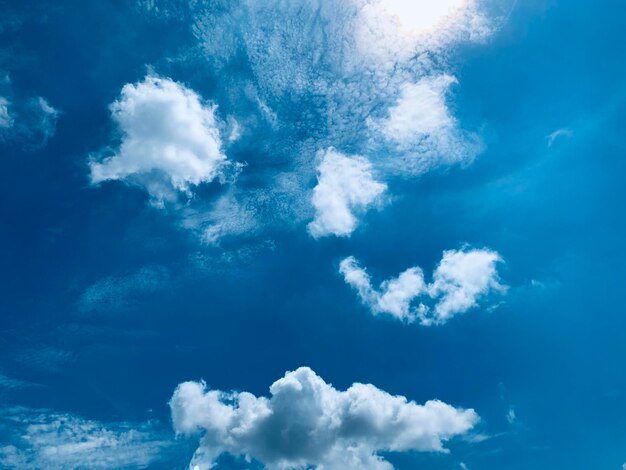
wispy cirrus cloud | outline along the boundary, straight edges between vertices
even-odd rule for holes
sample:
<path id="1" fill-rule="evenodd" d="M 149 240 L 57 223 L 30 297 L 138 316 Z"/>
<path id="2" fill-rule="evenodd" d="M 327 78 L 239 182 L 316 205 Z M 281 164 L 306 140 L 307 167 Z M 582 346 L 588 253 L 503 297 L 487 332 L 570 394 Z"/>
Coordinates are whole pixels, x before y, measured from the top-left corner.
<path id="1" fill-rule="evenodd" d="M 140 296 L 152 293 L 165 286 L 170 279 L 169 271 L 161 266 L 148 266 L 131 273 L 118 276 L 111 276 L 103 278 L 87 287 L 82 294 L 78 302 L 78 310 L 85 314 L 115 314 L 123 311 L 131 305 L 134 299 Z"/>
<path id="2" fill-rule="evenodd" d="M 0 142 L 4 141 L 10 143 L 17 144 L 27 151 L 35 151 L 44 147 L 55 134 L 57 121 L 62 112 L 54 107 L 42 96 L 16 96 L 13 91 L 9 75 L 5 75 L 0 81 Z"/>
<path id="3" fill-rule="evenodd" d="M 200 442 L 189 468 L 211 468 L 223 452 L 256 460 L 269 469 L 323 468 L 336 470 L 349 468 L 389 470 L 394 467 L 377 453 L 382 452 L 447 452 L 443 444 L 454 437 L 466 434 L 480 419 L 474 410 L 459 409 L 437 400 L 432 400 L 420 405 L 401 396 L 394 396 L 372 385 L 356 383 L 344 391 L 338 390 L 326 382 L 308 367 L 301 367 L 273 383 L 270 389 L 270 397 L 257 397 L 247 392 L 226 392 L 208 389 L 204 382 L 186 382 L 179 385 L 170 400 L 173 424 L 177 433 L 188 436 L 200 435 Z"/>
<path id="4" fill-rule="evenodd" d="M 83 418 L 74 414 L 53 412 L 49 410 L 20 407 L 10 407 L 0 410 L 0 429 L 4 438 L 4 443 L 0 448 L 0 466 L 7 469 L 33 470 L 38 469 L 62 470 L 71 468 L 114 469 L 146 468 L 172 446 L 173 442 L 168 433 L 158 429 L 154 424 L 149 422 L 135 425 L 123 422 L 104 423 Z"/>

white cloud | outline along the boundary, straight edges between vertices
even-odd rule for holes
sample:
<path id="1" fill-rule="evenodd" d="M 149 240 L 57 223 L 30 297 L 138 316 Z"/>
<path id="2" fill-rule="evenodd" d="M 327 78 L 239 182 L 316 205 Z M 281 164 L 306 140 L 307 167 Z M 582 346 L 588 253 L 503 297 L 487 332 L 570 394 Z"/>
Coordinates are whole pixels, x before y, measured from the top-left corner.
<path id="1" fill-rule="evenodd" d="M 123 86 L 120 98 L 111 105 L 112 117 L 123 134 L 121 143 L 114 155 L 105 157 L 102 161 L 90 161 L 91 177 L 93 185 L 108 180 L 123 180 L 143 186 L 157 204 L 176 200 L 178 191 L 190 195 L 193 186 L 210 182 L 217 178 L 224 178 L 228 162 L 222 151 L 222 143 L 214 106 L 206 103 L 193 91 L 170 79 L 148 76 L 142 82 Z"/>
<path id="2" fill-rule="evenodd" d="M 458 125 L 448 106 L 446 96 L 451 85 L 457 83 L 456 78 L 446 74 L 424 77 L 415 83 L 406 83 L 401 86 L 398 99 L 393 106 L 389 108 L 387 117 L 378 121 L 368 120 L 369 127 L 394 148 L 398 155 L 386 164 L 392 171 L 412 175 L 419 175 L 441 164 L 470 163 L 483 146 L 478 136 L 461 130 Z"/>
<path id="3" fill-rule="evenodd" d="M 506 419 L 509 424 L 513 424 L 516 420 L 517 419 L 516 414 L 514 408 L 510 408 L 507 412 L 506 417 Z"/>
<path id="4" fill-rule="evenodd" d="M 445 251 L 441 261 L 435 270 L 431 284 L 425 284 L 423 271 L 418 267 L 409 268 L 397 277 L 382 282 L 378 289 L 373 287 L 369 276 L 365 269 L 360 266 L 354 257 L 348 257 L 341 261 L 339 271 L 343 276 L 345 281 L 356 290 L 362 303 L 368 307 L 374 315 L 388 314 L 400 320 L 411 322 L 419 318 L 422 325 L 444 324 L 455 315 L 466 311 L 476 306 L 481 297 L 493 291 L 503 292 L 506 288 L 500 284 L 496 267 L 497 263 L 502 261 L 498 253 L 490 250 L 471 249 L 473 250 L 455 250 Z M 433 301 L 437 301 L 433 307 L 428 305 Z"/>
<path id="5" fill-rule="evenodd" d="M 574 134 L 572 130 L 568 128 L 560 128 L 546 136 L 547 144 L 549 148 L 553 146 L 556 141 L 561 138 L 573 137 Z"/>
<path id="6" fill-rule="evenodd" d="M 383 451 L 402 452 L 407 451 L 446 452 L 443 442 L 469 431 L 480 420 L 474 410 L 462 410 L 436 400 L 419 405 L 401 396 L 393 396 L 371 385 L 355 383 L 345 391 L 339 391 L 319 377 L 309 368 L 303 367 L 287 373 L 270 387 L 271 398 L 257 397 L 250 393 L 209 390 L 204 382 L 186 382 L 179 385 L 170 400 L 173 424 L 177 433 L 186 435 L 203 434 L 189 467 L 204 470 L 212 467 L 219 456 L 226 453 L 259 461 L 269 469 L 283 470 L 314 467 L 321 470 L 342 470 L 349 468 L 390 470 L 394 467 L 377 454 Z"/>
<path id="7" fill-rule="evenodd" d="M 45 146 L 56 130 L 56 124 L 61 112 L 54 108 L 44 97 L 33 97 L 23 100 L 12 101 L 0 95 L 0 139 L 19 143 L 26 151 L 35 151 Z"/>
<path id="8" fill-rule="evenodd" d="M 9 106 L 10 104 L 7 98 L 0 96 L 0 128 L 6 129 L 11 127 L 13 124 L 13 119 L 9 111 Z"/>
<path id="9" fill-rule="evenodd" d="M 622 470 L 626 470 L 626 463 L 624 463 L 622 467 L 624 469 Z"/>
<path id="10" fill-rule="evenodd" d="M 396 62 L 406 62 L 420 53 L 427 51 L 443 54 L 443 49 L 461 41 L 479 41 L 490 35 L 494 29 L 475 1 L 471 0 L 441 0 L 437 2 L 426 0 L 415 0 L 411 2 L 400 0 L 351 0 L 360 7 L 356 31 L 357 48 L 361 54 L 374 58 L 383 66 L 389 68 Z"/>
<path id="11" fill-rule="evenodd" d="M 456 314 L 464 312 L 476 306 L 479 298 L 491 291 L 502 291 L 506 288 L 500 284 L 496 265 L 503 260 L 497 252 L 484 249 L 473 249 L 471 250 L 453 250 L 445 251 L 442 258 L 433 275 L 433 281 L 429 286 L 429 293 L 431 297 L 440 299 L 436 305 L 432 316 L 424 321 L 442 324 Z"/>
<path id="12" fill-rule="evenodd" d="M 161 451 L 170 445 L 167 440 L 156 438 L 150 424 L 135 426 L 125 423 L 113 423 L 105 424 L 95 421 L 87 420 L 71 414 L 54 413 L 47 410 L 38 410 L 23 408 L 11 408 L 0 411 L 0 428 L 5 438 L 5 445 L 0 447 L 0 467 L 9 469 L 32 470 L 39 469 L 60 470 L 72 468 L 107 469 L 134 468 L 146 468 L 153 461 L 158 458 Z"/>
<path id="13" fill-rule="evenodd" d="M 315 209 L 315 218 L 308 226 L 310 234 L 316 238 L 329 235 L 348 236 L 355 230 L 358 224 L 357 216 L 363 213 L 380 198 L 386 189 L 386 185 L 375 180 L 371 164 L 365 158 L 358 156 L 348 156 L 330 148 L 317 155 L 320 160 L 318 167 L 318 185 L 313 189 L 312 203 Z"/>
<path id="14" fill-rule="evenodd" d="M 412 301 L 425 292 L 426 288 L 421 268 L 411 268 L 401 273 L 398 277 L 383 282 L 378 290 L 373 287 L 368 273 L 358 263 L 354 257 L 349 257 L 341 261 L 339 270 L 348 284 L 357 290 L 362 302 L 370 308 L 373 314 L 387 313 L 400 320 L 413 322 L 425 308 L 422 303 L 417 307 L 412 307 Z"/>
<path id="15" fill-rule="evenodd" d="M 455 78 L 448 75 L 437 76 L 425 78 L 414 84 L 408 83 L 402 86 L 401 95 L 396 105 L 389 109 L 389 117 L 382 122 L 382 131 L 387 138 L 405 146 L 427 136 L 444 132 L 456 124 L 448 109 L 445 95 L 450 85 L 457 82 Z"/>
<path id="16" fill-rule="evenodd" d="M 258 226 L 254 205 L 247 201 L 241 202 L 237 200 L 237 195 L 233 189 L 220 197 L 206 209 L 188 208 L 184 211 L 182 224 L 184 228 L 196 231 L 204 242 L 210 245 L 219 245 L 220 241 L 226 237 L 253 233 Z"/>

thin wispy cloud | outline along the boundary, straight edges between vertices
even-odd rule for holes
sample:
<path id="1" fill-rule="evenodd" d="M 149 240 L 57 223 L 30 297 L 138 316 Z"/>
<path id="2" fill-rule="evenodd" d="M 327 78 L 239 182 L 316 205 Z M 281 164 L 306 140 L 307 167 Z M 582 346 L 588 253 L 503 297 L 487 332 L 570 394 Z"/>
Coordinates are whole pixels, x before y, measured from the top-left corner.
<path id="1" fill-rule="evenodd" d="M 17 407 L 0 409 L 0 430 L 5 438 L 4 443 L 0 448 L 0 465 L 5 469 L 20 470 L 41 469 L 60 470 L 72 468 L 115 469 L 146 468 L 173 444 L 172 438 L 151 423 L 133 424 L 121 422 L 104 423 L 86 419 L 73 414 L 59 413 L 48 410 Z"/>

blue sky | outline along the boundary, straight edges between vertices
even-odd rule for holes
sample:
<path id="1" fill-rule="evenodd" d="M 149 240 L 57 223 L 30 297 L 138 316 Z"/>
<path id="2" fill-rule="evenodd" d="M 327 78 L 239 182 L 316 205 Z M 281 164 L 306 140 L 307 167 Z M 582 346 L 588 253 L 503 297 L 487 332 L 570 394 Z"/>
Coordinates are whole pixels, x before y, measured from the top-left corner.
<path id="1" fill-rule="evenodd" d="M 304 469 L 621 469 L 626 463 L 626 320 L 623 297 L 625 172 L 626 62 L 625 5 L 620 1 L 494 0 L 447 0 L 442 2 L 387 0 L 290 1 L 152 0 L 97 2 L 0 1 L 0 243 L 0 468 Z"/>

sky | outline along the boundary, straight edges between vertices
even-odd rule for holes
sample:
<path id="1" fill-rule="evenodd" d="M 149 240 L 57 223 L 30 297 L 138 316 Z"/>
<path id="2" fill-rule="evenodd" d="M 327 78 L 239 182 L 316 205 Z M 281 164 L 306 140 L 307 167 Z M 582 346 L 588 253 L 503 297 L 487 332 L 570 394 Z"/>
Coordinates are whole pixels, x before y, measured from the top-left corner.
<path id="1" fill-rule="evenodd" d="M 617 0 L 442 0 L 112 0 L 108 2 L 0 0 L 0 333 L 0 469 L 210 469 L 429 470 L 626 469 L 626 312 L 623 291 L 625 219 L 626 4 Z"/>

